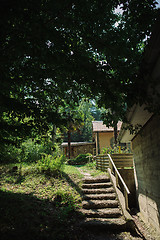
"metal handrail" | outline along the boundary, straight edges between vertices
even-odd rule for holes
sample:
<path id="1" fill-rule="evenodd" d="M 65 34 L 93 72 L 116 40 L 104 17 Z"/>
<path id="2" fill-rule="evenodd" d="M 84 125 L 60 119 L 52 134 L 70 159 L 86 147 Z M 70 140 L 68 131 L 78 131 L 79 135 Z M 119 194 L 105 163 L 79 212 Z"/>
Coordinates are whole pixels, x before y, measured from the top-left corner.
<path id="1" fill-rule="evenodd" d="M 116 180 L 116 187 L 118 187 L 118 180 L 120 180 L 123 186 L 124 191 L 125 203 L 126 209 L 129 209 L 128 202 L 128 196 L 130 193 L 129 189 L 128 188 L 120 174 L 110 155 L 111 154 L 107 154 L 109 158 L 109 163 L 111 170 L 111 172 L 113 172 L 113 168 L 114 168 Z"/>

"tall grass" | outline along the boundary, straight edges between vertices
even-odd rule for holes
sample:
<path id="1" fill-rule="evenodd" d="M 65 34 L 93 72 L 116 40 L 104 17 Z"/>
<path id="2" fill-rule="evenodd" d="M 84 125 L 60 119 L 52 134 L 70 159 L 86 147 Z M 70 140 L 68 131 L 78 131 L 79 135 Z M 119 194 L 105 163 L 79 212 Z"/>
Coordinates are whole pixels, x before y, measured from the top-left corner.
<path id="1" fill-rule="evenodd" d="M 64 168 L 64 163 L 66 159 L 65 156 L 61 155 L 62 156 L 55 156 L 49 155 L 44 153 L 41 159 L 37 162 L 37 166 L 40 171 L 41 172 L 42 172 L 55 176 L 61 175 Z"/>

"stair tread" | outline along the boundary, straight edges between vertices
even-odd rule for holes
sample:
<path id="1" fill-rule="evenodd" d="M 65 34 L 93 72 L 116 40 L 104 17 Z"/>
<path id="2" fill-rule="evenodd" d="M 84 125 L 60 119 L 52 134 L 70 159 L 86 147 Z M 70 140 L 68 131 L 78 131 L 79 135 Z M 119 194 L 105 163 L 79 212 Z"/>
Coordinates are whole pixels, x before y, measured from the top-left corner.
<path id="1" fill-rule="evenodd" d="M 113 219 L 107 218 L 87 218 L 83 221 L 86 222 L 93 222 L 102 223 L 106 223 L 111 224 L 109 223 L 114 224 L 124 224 L 127 222 L 122 218 L 111 218 Z"/>
<path id="2" fill-rule="evenodd" d="M 83 208 L 88 208 L 86 209 L 91 208 L 101 208 L 112 207 L 110 208 L 114 207 L 118 207 L 118 201 L 116 200 L 87 200 L 89 201 L 84 200 L 82 203 Z"/>
<path id="3" fill-rule="evenodd" d="M 114 231 L 118 230 L 122 230 L 122 231 L 126 229 L 126 221 L 121 217 L 123 216 L 122 211 L 120 208 L 119 203 L 116 197 L 115 191 L 109 177 L 103 176 L 99 177 L 101 178 L 94 178 L 88 177 L 83 180 L 82 191 L 84 195 L 82 204 L 82 208 L 80 211 L 86 218 L 79 224 L 81 224 L 85 227 L 90 228 L 92 228 L 92 230 L 101 229 L 107 231 L 114 230 Z"/>
<path id="4" fill-rule="evenodd" d="M 89 228 L 92 228 L 93 230 L 104 229 L 106 231 L 110 231 L 114 229 L 115 231 L 122 230 L 122 231 L 126 230 L 126 221 L 124 219 L 120 218 L 111 218 L 113 219 L 107 218 L 86 218 L 85 220 L 81 222 L 81 226 Z"/>
<path id="5" fill-rule="evenodd" d="M 87 217 L 106 218 L 117 218 L 121 216 L 122 216 L 121 210 L 118 208 L 108 208 L 104 209 L 81 209 L 81 211 L 79 211 Z"/>
<path id="6" fill-rule="evenodd" d="M 95 224 L 93 223 L 102 224 L 111 224 L 118 225 L 122 225 L 126 224 L 126 221 L 122 218 L 87 218 L 83 221 L 86 223 Z"/>
<path id="7" fill-rule="evenodd" d="M 86 199 L 91 199 L 95 200 L 98 199 L 96 200 L 100 199 L 104 200 L 109 199 L 115 199 L 116 198 L 116 194 L 114 193 L 107 193 L 105 194 L 94 194 L 84 195 L 83 199 L 88 200 Z"/>
<path id="8" fill-rule="evenodd" d="M 82 188 L 95 188 L 93 189 L 98 188 L 105 188 L 113 186 L 112 185 L 112 183 L 110 182 L 106 182 L 102 183 L 86 183 L 82 185 Z"/>
<path id="9" fill-rule="evenodd" d="M 94 213 L 111 213 L 109 212 L 116 213 L 121 213 L 121 210 L 118 208 L 106 208 L 102 209 L 81 209 L 82 212 L 87 213 L 89 212 Z"/>
<path id="10" fill-rule="evenodd" d="M 83 187 L 82 192 L 87 193 L 104 193 L 111 192 L 109 193 L 114 192 L 115 192 L 113 188 L 114 187 L 109 187 L 111 188 L 107 188 L 95 189 L 84 189 Z"/>
<path id="11" fill-rule="evenodd" d="M 94 177 L 87 177 L 83 179 L 84 184 L 85 183 L 90 183 L 88 182 L 92 183 L 96 183 L 94 182 L 101 183 L 99 182 L 103 183 L 101 182 L 106 182 L 110 181 L 110 178 L 106 176 L 100 176 L 96 177 L 92 178 Z"/>

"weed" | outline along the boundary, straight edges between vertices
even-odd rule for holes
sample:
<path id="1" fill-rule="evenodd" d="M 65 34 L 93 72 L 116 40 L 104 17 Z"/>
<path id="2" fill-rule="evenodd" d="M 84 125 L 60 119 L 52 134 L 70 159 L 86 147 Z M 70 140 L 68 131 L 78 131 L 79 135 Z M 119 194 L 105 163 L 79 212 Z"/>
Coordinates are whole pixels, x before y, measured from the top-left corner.
<path id="1" fill-rule="evenodd" d="M 55 157 L 51 155 L 43 154 L 42 159 L 37 162 L 37 166 L 40 172 L 43 172 L 49 175 L 56 176 L 58 176 L 62 174 L 62 171 L 64 168 L 65 157 L 63 155 L 56 157 Z"/>
<path id="2" fill-rule="evenodd" d="M 89 156 L 93 156 L 92 155 L 88 153 L 86 154 L 80 154 L 74 159 L 69 159 L 68 162 L 69 165 L 83 165 L 89 162 L 90 160 Z"/>

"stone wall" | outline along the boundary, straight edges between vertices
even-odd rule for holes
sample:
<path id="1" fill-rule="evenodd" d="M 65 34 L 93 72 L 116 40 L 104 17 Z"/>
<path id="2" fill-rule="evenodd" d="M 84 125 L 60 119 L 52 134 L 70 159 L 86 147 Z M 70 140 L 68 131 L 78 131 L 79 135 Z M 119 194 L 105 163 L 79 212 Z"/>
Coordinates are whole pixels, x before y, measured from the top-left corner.
<path id="1" fill-rule="evenodd" d="M 135 165 L 137 180 L 138 189 L 137 190 L 137 197 L 139 205 L 140 212 L 143 220 L 149 223 L 153 226 L 160 231 L 160 116 L 153 116 L 147 123 L 136 137 L 133 139 L 132 144 L 134 156 Z"/>
<path id="2" fill-rule="evenodd" d="M 77 157 L 80 154 L 84 154 L 89 153 L 93 154 L 93 150 L 95 147 L 95 143 L 89 143 L 85 144 L 78 144 L 73 146 L 71 143 L 71 156 L 69 157 L 73 158 Z M 66 146 L 64 147 L 63 148 L 63 152 L 68 158 L 68 149 L 67 149 L 68 147 Z"/>
<path id="3" fill-rule="evenodd" d="M 93 154 L 93 148 L 95 148 L 95 143 L 90 143 L 92 144 L 82 145 L 76 146 L 76 155 L 89 153 Z"/>

